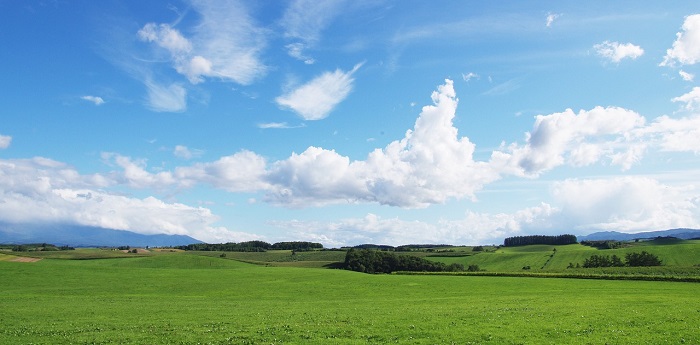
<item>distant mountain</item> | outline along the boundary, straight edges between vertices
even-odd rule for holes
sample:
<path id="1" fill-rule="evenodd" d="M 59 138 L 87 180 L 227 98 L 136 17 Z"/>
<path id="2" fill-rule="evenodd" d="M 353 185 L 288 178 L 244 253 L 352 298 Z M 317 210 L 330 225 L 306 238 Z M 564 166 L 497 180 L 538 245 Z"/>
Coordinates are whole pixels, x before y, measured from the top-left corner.
<path id="1" fill-rule="evenodd" d="M 613 231 L 601 232 L 597 232 L 587 235 L 577 237 L 578 241 L 592 241 L 603 240 L 626 241 L 638 239 L 643 239 L 659 237 L 666 237 L 670 236 L 682 239 L 687 239 L 700 238 L 700 230 L 696 229 L 678 228 L 680 229 L 674 229 L 659 231 L 632 233 L 622 233 Z"/>
<path id="2" fill-rule="evenodd" d="M 143 247 L 160 247 L 184 245 L 202 242 L 191 237 L 183 235 L 166 235 L 162 234 L 150 235 L 145 235 L 127 231 L 75 225 L 33 225 L 0 223 L 0 243 L 7 244 L 47 243 L 59 246 L 67 245 L 73 247 L 113 247 L 120 246 Z"/>

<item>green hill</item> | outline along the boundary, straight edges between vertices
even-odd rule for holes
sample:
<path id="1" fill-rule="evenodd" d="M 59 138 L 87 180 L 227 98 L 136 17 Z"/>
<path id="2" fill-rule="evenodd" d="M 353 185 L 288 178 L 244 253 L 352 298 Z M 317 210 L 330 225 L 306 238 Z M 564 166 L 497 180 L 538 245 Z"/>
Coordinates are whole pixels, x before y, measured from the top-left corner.
<path id="1" fill-rule="evenodd" d="M 472 253 L 468 256 L 455 256 L 453 253 L 449 256 L 430 255 L 429 259 L 447 263 L 459 263 L 465 265 L 478 265 L 482 270 L 494 272 L 520 272 L 529 267 L 528 271 L 539 272 L 564 272 L 568 270 L 570 265 L 583 264 L 584 260 L 593 255 L 616 255 L 622 258 L 628 253 L 646 251 L 659 257 L 662 261 L 663 267 L 670 267 L 691 270 L 696 269 L 700 274 L 700 240 L 659 239 L 653 241 L 631 242 L 624 242 L 621 248 L 613 249 L 600 249 L 579 244 L 574 244 L 561 246 L 545 245 L 534 245 L 515 247 L 502 247 L 495 251 Z M 645 268 L 636 268 L 637 272 Z"/>

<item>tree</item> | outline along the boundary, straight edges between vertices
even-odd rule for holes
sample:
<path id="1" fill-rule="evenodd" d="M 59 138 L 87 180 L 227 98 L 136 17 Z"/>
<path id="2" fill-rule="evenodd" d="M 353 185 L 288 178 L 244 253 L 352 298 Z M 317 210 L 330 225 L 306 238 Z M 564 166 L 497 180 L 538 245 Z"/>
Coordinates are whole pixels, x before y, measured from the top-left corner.
<path id="1" fill-rule="evenodd" d="M 656 255 L 643 251 L 639 253 L 627 253 L 625 257 L 627 265 L 632 267 L 647 266 L 658 266 L 662 265 L 662 262 Z"/>
<path id="2" fill-rule="evenodd" d="M 584 259 L 583 268 L 610 267 L 621 267 L 625 265 L 620 258 L 615 255 L 611 257 L 606 255 L 607 256 L 599 255 L 592 255 L 592 256 L 585 260 Z"/>

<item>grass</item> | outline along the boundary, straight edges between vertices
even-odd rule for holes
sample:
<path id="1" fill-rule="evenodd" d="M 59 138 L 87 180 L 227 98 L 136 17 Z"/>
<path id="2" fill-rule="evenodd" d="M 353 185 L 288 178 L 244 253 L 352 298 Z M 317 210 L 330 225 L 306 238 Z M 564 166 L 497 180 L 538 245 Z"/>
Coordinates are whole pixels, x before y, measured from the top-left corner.
<path id="1" fill-rule="evenodd" d="M 33 263 L 19 263 L 0 260 L 3 282 L 0 287 L 0 344 L 355 344 L 359 343 L 442 344 L 577 344 L 700 343 L 700 308 L 697 303 L 700 284 L 659 282 L 485 277 L 370 275 L 340 270 L 314 269 L 253 265 L 225 258 L 177 253 L 161 253 L 146 257 L 106 260 L 43 260 Z"/>
<path id="2" fill-rule="evenodd" d="M 493 252 L 479 253 L 475 255 L 458 257 L 450 256 L 439 257 L 431 256 L 426 258 L 446 263 L 460 263 L 466 266 L 474 264 L 489 272 L 516 272 L 523 271 L 523 267 L 529 266 L 532 272 L 572 272 L 566 268 L 571 264 L 582 264 L 585 259 L 593 255 L 616 255 L 624 259 L 626 253 L 646 251 L 660 257 L 665 267 L 680 267 L 687 271 L 692 271 L 700 277 L 700 240 L 680 241 L 673 241 L 663 240 L 632 243 L 625 248 L 602 250 L 578 244 L 559 246 L 536 245 L 517 247 L 505 247 Z M 634 268 L 635 272 L 639 273 L 648 272 L 652 273 L 657 272 L 658 268 Z"/>
<path id="3" fill-rule="evenodd" d="M 345 255 L 345 251 L 335 250 L 328 250 L 301 252 L 294 253 L 290 250 L 271 250 L 264 252 L 192 252 L 192 254 L 220 257 L 223 253 L 226 258 L 251 263 L 270 266 L 291 267 L 322 268 L 335 263 L 344 261 Z"/>

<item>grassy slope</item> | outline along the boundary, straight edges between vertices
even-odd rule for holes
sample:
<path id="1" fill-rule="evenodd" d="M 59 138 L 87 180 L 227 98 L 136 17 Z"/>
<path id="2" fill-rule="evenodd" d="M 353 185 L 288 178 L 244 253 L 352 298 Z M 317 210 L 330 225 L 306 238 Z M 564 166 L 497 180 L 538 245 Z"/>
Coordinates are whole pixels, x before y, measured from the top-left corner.
<path id="1" fill-rule="evenodd" d="M 3 282 L 0 286 L 0 343 L 79 344 L 147 343 L 152 344 L 194 343 L 211 344 L 235 343 L 318 344 L 394 343 L 419 344 L 480 343 L 511 344 L 586 343 L 700 343 L 700 310 L 696 305 L 700 284 L 656 282 L 477 277 L 369 275 L 339 270 L 326 270 L 259 266 L 213 257 L 171 254 L 141 258 L 106 260 L 44 260 L 31 264 L 0 261 Z"/>
<path id="2" fill-rule="evenodd" d="M 529 246 L 502 248 L 495 252 L 485 252 L 470 256 L 458 257 L 428 257 L 430 259 L 448 263 L 458 262 L 466 266 L 474 264 L 485 270 L 499 272 L 522 271 L 522 267 L 529 266 L 532 271 L 556 272 L 565 271 L 569 263 L 582 264 L 585 259 L 593 255 L 616 255 L 624 259 L 625 253 L 646 251 L 656 255 L 662 259 L 664 266 L 673 266 L 689 268 L 700 264 L 700 240 L 691 241 L 656 241 L 633 243 L 632 246 L 618 249 L 600 250 L 578 244 L 562 246 L 533 245 Z M 556 253 L 552 250 L 556 248 Z"/>

